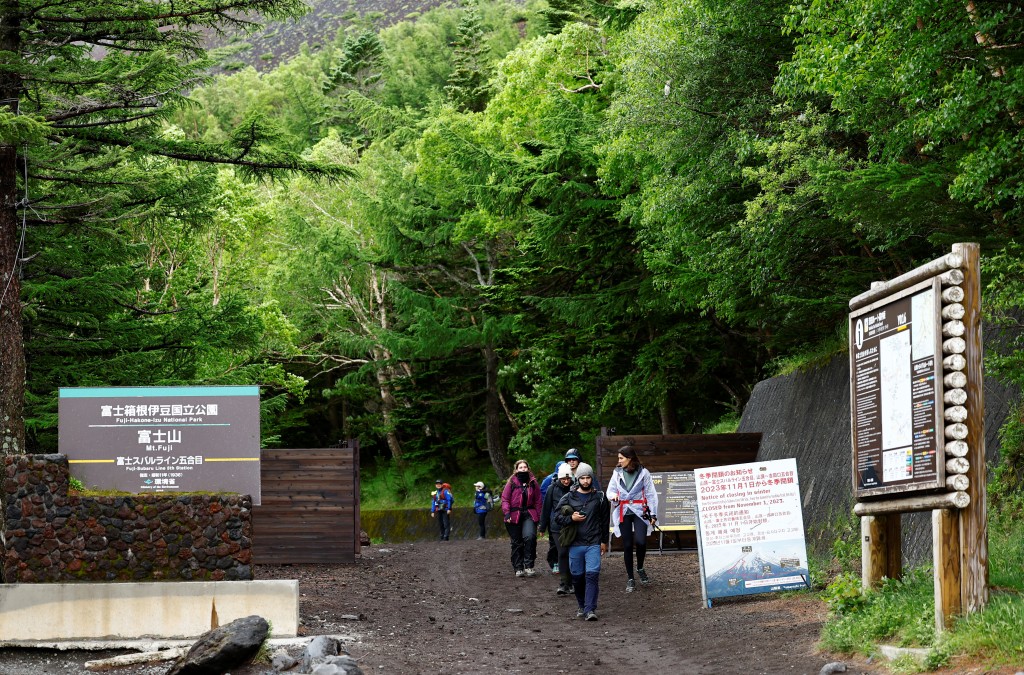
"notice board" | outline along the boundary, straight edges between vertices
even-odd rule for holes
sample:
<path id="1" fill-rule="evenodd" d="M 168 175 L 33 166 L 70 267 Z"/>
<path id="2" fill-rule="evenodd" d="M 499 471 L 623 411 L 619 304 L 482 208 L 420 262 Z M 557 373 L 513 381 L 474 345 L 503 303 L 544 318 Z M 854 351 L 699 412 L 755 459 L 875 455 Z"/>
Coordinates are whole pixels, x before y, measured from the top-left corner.
<path id="1" fill-rule="evenodd" d="M 257 386 L 203 386 L 199 387 L 134 387 L 60 388 L 58 450 L 67 456 L 72 474 L 88 487 L 137 493 L 152 492 L 230 492 L 251 495 L 254 505 L 260 504 L 260 451 L 259 390 Z"/>
<path id="2" fill-rule="evenodd" d="M 719 598 L 809 587 L 810 582 L 796 462 L 789 459 L 697 469 L 695 473 L 698 513 L 698 544 L 704 600 L 709 608 L 714 598 Z"/>
<path id="3" fill-rule="evenodd" d="M 853 481 L 856 498 L 893 493 L 939 488 L 945 486 L 944 451 L 942 413 L 942 384 L 941 285 L 938 278 L 932 278 L 850 313 L 851 405 L 853 440 Z"/>

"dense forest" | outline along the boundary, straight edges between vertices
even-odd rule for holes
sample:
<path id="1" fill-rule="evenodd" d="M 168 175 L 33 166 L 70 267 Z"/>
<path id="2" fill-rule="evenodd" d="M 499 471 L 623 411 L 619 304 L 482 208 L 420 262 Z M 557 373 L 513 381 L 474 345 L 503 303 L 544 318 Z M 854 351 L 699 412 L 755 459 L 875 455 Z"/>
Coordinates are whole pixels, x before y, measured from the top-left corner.
<path id="1" fill-rule="evenodd" d="M 260 384 L 263 392 L 263 441 L 267 446 L 319 447 L 358 437 L 365 463 L 425 472 L 487 466 L 504 476 L 514 455 L 589 446 L 602 426 L 624 433 L 699 433 L 734 423 L 757 380 L 845 350 L 848 298 L 948 251 L 954 241 L 981 242 L 988 322 L 1007 321 L 1024 296 L 1024 133 L 1024 6 L 1015 2 L 928 0 L 628 0 L 611 4 L 579 0 L 474 0 L 439 6 L 384 28 L 356 21 L 262 72 L 250 67 L 216 75 L 201 36 L 216 28 L 249 29 L 240 9 L 276 22 L 303 12 L 299 0 L 89 3 L 10 0 L 0 10 L 0 416 L 4 452 L 55 452 L 58 386 Z M 1013 344 L 988 356 L 989 375 L 1024 386 L 1024 350 Z M 1006 481 L 1021 475 L 1020 444 L 1006 442 Z"/>

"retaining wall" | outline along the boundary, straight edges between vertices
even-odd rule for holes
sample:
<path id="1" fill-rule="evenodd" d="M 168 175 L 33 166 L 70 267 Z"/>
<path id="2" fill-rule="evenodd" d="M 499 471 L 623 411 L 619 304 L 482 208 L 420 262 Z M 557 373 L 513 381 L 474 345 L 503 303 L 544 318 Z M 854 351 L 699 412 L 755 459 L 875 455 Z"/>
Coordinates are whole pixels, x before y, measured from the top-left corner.
<path id="1" fill-rule="evenodd" d="M 0 533 L 2 544 L 2 581 L 6 583 L 28 583 L 81 581 L 252 580 L 252 548 L 251 503 L 250 496 L 193 494 L 174 495 L 92 496 L 69 495 L 68 461 L 65 455 L 19 455 L 3 457 L 0 493 L 3 517 Z"/>

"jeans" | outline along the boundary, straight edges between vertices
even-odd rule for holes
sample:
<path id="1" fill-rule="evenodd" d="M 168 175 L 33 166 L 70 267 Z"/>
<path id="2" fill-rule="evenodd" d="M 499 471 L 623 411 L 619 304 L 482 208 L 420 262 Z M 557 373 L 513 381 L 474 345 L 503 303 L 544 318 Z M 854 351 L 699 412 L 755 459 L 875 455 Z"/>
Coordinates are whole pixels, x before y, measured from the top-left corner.
<path id="1" fill-rule="evenodd" d="M 486 523 L 487 511 L 477 513 L 477 520 L 479 528 L 479 537 L 486 538 Z"/>
<path id="2" fill-rule="evenodd" d="M 601 554 L 600 545 L 579 546 L 575 545 L 569 548 L 569 562 L 574 591 L 579 607 L 586 613 L 596 611 L 599 589 L 599 576 L 601 565 Z"/>
<path id="3" fill-rule="evenodd" d="M 514 569 L 519 570 L 526 568 L 533 568 L 535 563 L 537 542 L 536 533 L 536 523 L 523 513 L 518 523 L 505 523 L 511 542 L 511 562 Z"/>

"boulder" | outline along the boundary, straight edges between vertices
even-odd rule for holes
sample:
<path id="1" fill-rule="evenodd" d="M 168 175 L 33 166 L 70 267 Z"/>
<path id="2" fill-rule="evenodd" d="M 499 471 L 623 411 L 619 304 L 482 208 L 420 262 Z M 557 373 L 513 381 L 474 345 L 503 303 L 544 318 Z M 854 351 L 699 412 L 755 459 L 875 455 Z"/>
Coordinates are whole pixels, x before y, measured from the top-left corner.
<path id="1" fill-rule="evenodd" d="M 253 615 L 241 618 L 207 632 L 198 639 L 184 656 L 172 665 L 165 675 L 220 675 L 248 662 L 259 652 L 260 647 L 269 635 L 269 623 L 261 617 Z"/>

